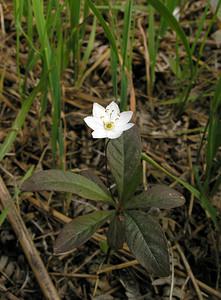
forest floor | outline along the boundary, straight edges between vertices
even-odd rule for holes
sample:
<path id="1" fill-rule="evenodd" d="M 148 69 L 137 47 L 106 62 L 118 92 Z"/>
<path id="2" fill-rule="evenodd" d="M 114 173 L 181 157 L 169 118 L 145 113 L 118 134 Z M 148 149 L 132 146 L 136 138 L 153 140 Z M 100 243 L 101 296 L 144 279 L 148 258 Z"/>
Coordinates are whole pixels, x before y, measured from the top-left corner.
<path id="1" fill-rule="evenodd" d="M 149 164 L 143 162 L 143 184 L 162 183 L 171 185 L 185 196 L 186 202 L 184 206 L 167 211 L 157 212 L 164 230 L 169 241 L 172 275 L 166 278 L 154 278 L 134 260 L 133 255 L 125 249 L 112 254 L 106 263 L 106 255 L 102 249 L 102 244 L 105 239 L 106 226 L 102 228 L 93 238 L 67 255 L 57 256 L 53 255 L 53 245 L 60 228 L 74 217 L 90 212 L 97 208 L 90 200 L 86 202 L 73 195 L 71 197 L 61 193 L 42 192 L 38 193 L 19 193 L 20 180 L 33 165 L 35 170 L 52 168 L 53 162 L 50 142 L 51 114 L 50 100 L 45 114 L 40 118 L 40 100 L 37 96 L 26 119 L 24 126 L 19 132 L 11 150 L 0 163 L 0 173 L 8 190 L 19 208 L 19 212 L 52 279 L 61 299 L 91 299 L 95 300 L 128 299 L 169 299 L 172 290 L 173 299 L 191 300 L 196 299 L 221 299 L 220 264 L 221 239 L 211 220 L 197 199 L 164 172 Z M 145 25 L 145 15 L 138 13 L 135 19 L 136 30 L 133 54 L 133 74 L 134 96 L 130 103 L 135 106 L 135 120 L 141 132 L 143 151 L 173 175 L 195 185 L 194 165 L 203 167 L 205 159 L 205 144 L 198 152 L 208 118 L 211 96 L 220 71 L 221 57 L 221 41 L 214 37 L 219 28 L 218 23 L 212 28 L 205 45 L 198 78 L 191 90 L 189 101 L 181 115 L 177 114 L 177 105 L 173 100 L 186 82 L 177 78 L 171 70 L 169 59 L 176 51 L 176 34 L 169 30 L 161 41 L 157 57 L 156 78 L 151 98 L 147 94 L 144 49 L 141 27 Z M 63 104 L 62 117 L 65 144 L 64 159 L 66 168 L 75 171 L 91 168 L 105 181 L 104 140 L 92 139 L 91 132 L 84 123 L 83 118 L 91 114 L 92 104 L 96 102 L 105 106 L 113 100 L 108 48 L 101 30 L 88 66 L 89 72 L 81 89 L 77 90 L 73 84 L 73 72 L 71 66 L 63 74 L 61 83 Z M 42 292 L 31 269 L 10 222 L 6 219 L 0 229 L 0 299 L 43 299 Z M 1 7 L 1 26 L 4 22 L 5 34 L 1 37 L 0 60 L 1 81 L 0 108 L 0 143 L 3 143 L 20 108 L 22 100 L 19 91 L 19 79 L 17 74 L 15 26 L 11 3 Z M 190 1 L 182 13 L 180 22 L 190 40 L 196 30 L 194 21 L 202 14 L 206 1 Z M 39 72 L 38 68 L 28 79 L 29 90 L 37 83 Z M 27 45 L 21 43 L 20 58 L 25 67 Z M 218 194 L 210 201 L 221 212 L 221 195 Z M 94 65 L 101 56 L 100 65 Z M 211 19 L 211 11 L 206 18 Z M 182 46 L 180 50 L 182 56 Z"/>

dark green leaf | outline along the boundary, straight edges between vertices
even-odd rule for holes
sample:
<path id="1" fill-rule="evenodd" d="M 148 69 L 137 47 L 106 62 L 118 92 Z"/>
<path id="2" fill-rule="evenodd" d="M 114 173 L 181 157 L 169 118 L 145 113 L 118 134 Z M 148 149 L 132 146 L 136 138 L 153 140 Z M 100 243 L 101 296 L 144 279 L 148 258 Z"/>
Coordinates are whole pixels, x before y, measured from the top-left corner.
<path id="1" fill-rule="evenodd" d="M 110 168 L 116 182 L 120 200 L 126 201 L 134 192 L 137 186 L 138 179 L 140 178 L 141 152 L 141 142 L 139 133 L 137 127 L 133 126 L 130 130 L 124 132 L 118 139 L 114 139 L 109 142 L 107 149 L 107 157 L 109 162 Z"/>
<path id="2" fill-rule="evenodd" d="M 121 215 L 117 215 L 115 214 L 112 220 L 111 220 L 107 234 L 107 238 L 108 244 L 112 249 L 117 250 L 123 247 L 123 243 L 125 242 L 125 223 L 124 221 L 125 217 Z"/>
<path id="3" fill-rule="evenodd" d="M 138 169 L 134 169 L 134 172 L 131 178 L 130 185 L 126 186 L 125 185 L 125 190 L 123 196 L 123 200 L 125 204 L 135 192 L 138 185 L 142 183 L 142 166 L 140 163 L 137 168 Z"/>
<path id="4" fill-rule="evenodd" d="M 160 226 L 157 221 L 146 213 L 135 211 L 127 211 L 125 220 L 126 240 L 129 248 L 134 255 L 137 259 L 148 271 L 157 276 L 168 276 L 170 272 L 169 261 L 169 257 L 168 253 L 167 242 L 163 233 Z"/>
<path id="5" fill-rule="evenodd" d="M 183 205 L 185 201 L 184 197 L 180 193 L 173 189 L 165 185 L 157 184 L 152 186 L 147 190 L 131 198 L 129 202 L 126 203 L 125 207 L 128 209 L 136 209 L 141 208 L 143 209 L 153 207 L 164 209 L 169 209 Z"/>
<path id="6" fill-rule="evenodd" d="M 81 175 L 72 173 L 68 171 L 54 170 L 48 170 L 46 171 L 42 171 L 35 173 L 32 177 L 25 181 L 21 187 L 22 191 L 41 191 L 46 190 L 53 191 L 66 192 L 70 192 L 78 195 L 84 198 L 92 200 L 108 202 L 113 204 L 113 201 L 109 194 L 108 194 L 95 183 Z"/>
<path id="7" fill-rule="evenodd" d="M 81 171 L 80 174 L 85 177 L 94 182 L 107 194 L 111 196 L 110 192 L 109 191 L 103 182 L 92 170 L 88 169 L 88 170 Z"/>
<path id="8" fill-rule="evenodd" d="M 110 219 L 113 213 L 112 211 L 97 211 L 86 215 L 77 217 L 72 221 L 66 225 L 64 227 L 61 231 L 57 238 L 55 243 L 54 250 L 55 254 L 62 254 L 70 251 L 79 246 L 88 240 L 96 231 L 99 228 L 106 222 L 109 217 Z"/>

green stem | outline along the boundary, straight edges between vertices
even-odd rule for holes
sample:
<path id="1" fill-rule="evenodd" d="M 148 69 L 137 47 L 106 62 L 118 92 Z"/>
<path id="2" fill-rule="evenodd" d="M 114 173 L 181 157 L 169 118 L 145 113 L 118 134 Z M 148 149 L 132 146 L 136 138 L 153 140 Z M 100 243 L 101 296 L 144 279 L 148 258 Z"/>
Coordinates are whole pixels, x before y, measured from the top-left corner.
<path id="1" fill-rule="evenodd" d="M 105 144 L 105 169 L 106 177 L 108 188 L 110 192 L 112 198 L 115 203 L 115 200 L 112 192 L 110 187 L 110 183 L 108 174 L 108 170 L 107 161 L 108 163 L 107 156 L 107 148 L 110 141 L 110 140 L 109 138 Z"/>

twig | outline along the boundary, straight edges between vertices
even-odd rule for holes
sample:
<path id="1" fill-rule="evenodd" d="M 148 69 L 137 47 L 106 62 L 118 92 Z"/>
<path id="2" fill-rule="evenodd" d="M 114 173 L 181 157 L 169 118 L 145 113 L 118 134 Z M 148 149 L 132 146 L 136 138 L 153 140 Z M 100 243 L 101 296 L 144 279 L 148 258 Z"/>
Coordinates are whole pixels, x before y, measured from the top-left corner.
<path id="1" fill-rule="evenodd" d="M 23 298 L 22 299 L 20 298 L 21 299 L 18 298 L 10 292 L 8 290 L 6 287 L 0 284 L 0 292 L 1 292 L 6 296 L 8 300 L 22 300 Z"/>
<path id="2" fill-rule="evenodd" d="M 96 273 L 98 274 L 112 272 L 113 270 L 117 270 L 130 267 L 135 265 L 139 264 L 137 260 L 133 260 L 131 261 L 125 262 L 120 264 L 106 267 L 102 269 L 99 269 Z"/>
<path id="3" fill-rule="evenodd" d="M 32 269 L 37 280 L 46 299 L 51 300 L 60 300 L 57 290 L 56 290 L 52 281 L 38 253 L 26 227 L 7 189 L 1 177 L 0 178 L 0 199 L 2 208 L 9 207 L 9 211 L 7 217 L 22 247 L 30 266 Z"/>
<path id="4" fill-rule="evenodd" d="M 179 300 L 185 300 L 185 292 L 184 294 L 185 288 L 186 286 L 189 281 L 190 277 L 188 276 L 187 276 L 184 282 L 181 287 L 181 292 L 182 298 Z"/>
<path id="5" fill-rule="evenodd" d="M 174 273 L 175 275 L 174 266 L 174 259 L 173 250 L 170 246 L 169 250 L 170 248 L 171 258 L 171 270 L 172 268 L 171 275 L 171 282 L 170 293 L 169 300 L 172 300 L 173 298 L 174 282 Z"/>
<path id="6" fill-rule="evenodd" d="M 85 278 L 93 280 L 97 280 L 98 279 L 98 275 L 94 274 L 90 274 L 76 273 L 72 272 L 74 273 L 65 273 L 53 272 L 48 273 L 54 276 L 62 277 L 73 278 Z"/>
<path id="7" fill-rule="evenodd" d="M 99 249 L 97 250 L 91 255 L 87 258 L 86 258 L 82 264 L 73 270 L 73 274 L 74 273 L 80 272 L 78 271 L 81 270 L 83 267 L 84 266 L 90 262 L 93 258 L 99 254 L 101 250 Z"/>
<path id="8" fill-rule="evenodd" d="M 194 274 L 193 274 L 190 266 L 181 248 L 178 243 L 176 243 L 176 247 L 182 259 L 185 266 L 187 272 L 192 281 L 194 287 L 199 300 L 203 300 L 203 297 L 200 290 L 198 283 L 195 278 Z"/>
<path id="9" fill-rule="evenodd" d="M 4 15 L 4 13 L 3 8 L 1 3 L 0 6 L 0 19 L 2 31 L 2 36 L 5 36 L 6 33 L 5 30 Z"/>
<path id="10" fill-rule="evenodd" d="M 218 298 L 219 299 L 221 299 L 221 292 L 220 292 L 204 283 L 199 280 L 196 279 L 196 281 L 200 288 L 206 292 L 206 293 L 214 296 Z M 177 269 L 175 269 L 175 273 L 180 276 L 185 277 L 186 277 L 186 274 L 183 272 Z"/>

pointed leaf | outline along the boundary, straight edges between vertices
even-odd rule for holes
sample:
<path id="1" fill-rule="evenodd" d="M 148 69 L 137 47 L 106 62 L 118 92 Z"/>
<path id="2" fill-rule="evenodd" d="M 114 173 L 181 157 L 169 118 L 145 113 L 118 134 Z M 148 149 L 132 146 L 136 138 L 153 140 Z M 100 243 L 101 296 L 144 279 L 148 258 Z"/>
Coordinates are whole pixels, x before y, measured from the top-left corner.
<path id="1" fill-rule="evenodd" d="M 41 171 L 36 173 L 31 177 L 23 183 L 21 187 L 22 191 L 41 191 L 46 190 L 53 191 L 66 192 L 70 192 L 78 195 L 84 198 L 92 200 L 109 202 L 109 203 L 113 204 L 113 201 L 110 195 L 108 194 L 95 183 L 81 175 L 72 173 L 68 171 L 54 170 L 49 170 L 45 171 Z"/>
<path id="2" fill-rule="evenodd" d="M 162 209 L 169 209 L 183 205 L 185 203 L 185 199 L 182 194 L 181 194 L 175 190 L 165 185 L 157 184 L 152 186 L 147 190 L 131 198 L 129 202 L 126 203 L 125 208 L 130 209 L 137 209 L 141 208 L 143 209 L 147 208 L 154 207 Z"/>
<path id="3" fill-rule="evenodd" d="M 137 186 L 140 176 L 141 154 L 141 142 L 139 133 L 137 127 L 133 126 L 130 130 L 124 132 L 118 139 L 114 139 L 109 142 L 107 149 L 107 156 L 109 163 L 110 168 L 116 182 L 120 199 L 127 200 L 134 192 Z"/>
<path id="4" fill-rule="evenodd" d="M 169 259 L 167 244 L 167 242 L 159 224 L 154 218 L 150 216 L 146 213 L 135 211 L 128 211 L 125 215 L 126 240 L 129 248 L 134 255 L 143 267 L 145 267 L 148 271 L 157 276 L 168 276 L 170 272 Z"/>
<path id="5" fill-rule="evenodd" d="M 112 220 L 111 220 L 107 234 L 107 238 L 108 244 L 112 249 L 117 250 L 123 247 L 123 243 L 125 242 L 125 223 L 124 221 L 125 217 L 121 215 L 117 215 L 115 214 Z"/>
<path id="6" fill-rule="evenodd" d="M 107 194 L 111 196 L 110 192 L 109 191 L 101 179 L 90 169 L 82 171 L 81 170 L 80 174 L 85 177 L 94 182 Z"/>
<path id="7" fill-rule="evenodd" d="M 106 222 L 109 217 L 110 219 L 113 213 L 112 211 L 97 211 L 86 215 L 77 217 L 72 221 L 66 225 L 64 227 L 61 231 L 57 238 L 55 243 L 54 250 L 55 254 L 62 254 L 70 251 L 79 246 L 88 240 L 96 230 L 102 226 Z"/>

